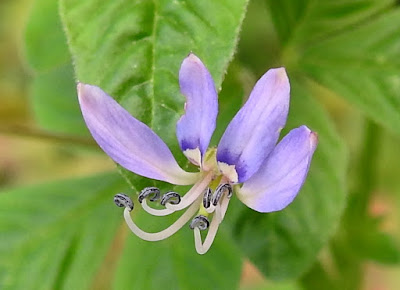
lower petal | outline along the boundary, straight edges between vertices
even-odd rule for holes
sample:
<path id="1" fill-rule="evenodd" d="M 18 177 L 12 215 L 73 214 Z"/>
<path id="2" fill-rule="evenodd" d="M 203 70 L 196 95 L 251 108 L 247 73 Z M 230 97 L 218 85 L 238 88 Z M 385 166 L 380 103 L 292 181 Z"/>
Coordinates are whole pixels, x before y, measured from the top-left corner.
<path id="1" fill-rule="evenodd" d="M 317 134 L 311 131 L 306 126 L 302 126 L 292 130 L 281 141 L 275 148 L 256 174 L 244 183 L 238 194 L 239 199 L 250 208 L 260 212 L 269 212 L 278 211 L 289 205 L 295 198 L 303 184 L 307 175 L 312 157 L 318 142 Z"/>

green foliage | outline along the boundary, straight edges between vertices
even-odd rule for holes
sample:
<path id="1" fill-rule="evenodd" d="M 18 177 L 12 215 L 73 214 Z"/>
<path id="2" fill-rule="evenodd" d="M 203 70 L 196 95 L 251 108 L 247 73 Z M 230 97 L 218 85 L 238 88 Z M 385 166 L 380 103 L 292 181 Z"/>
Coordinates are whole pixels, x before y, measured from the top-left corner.
<path id="1" fill-rule="evenodd" d="M 371 118 L 385 127 L 398 134 L 400 133 L 400 62 L 398 56 L 400 45 L 399 33 L 394 27 L 400 26 L 400 8 L 384 14 L 369 23 L 321 42 L 306 50 L 301 58 L 300 66 L 315 80 L 351 102 Z"/>
<path id="2" fill-rule="evenodd" d="M 30 94 L 34 116 L 41 127 L 51 132 L 86 136 L 90 135 L 82 119 L 76 95 L 76 88 L 73 70 L 66 40 L 58 13 L 58 2 L 53 0 L 35 0 L 25 33 L 25 54 L 28 62 L 34 73 L 32 86 Z"/>
<path id="3" fill-rule="evenodd" d="M 294 1 L 267 1 L 271 10 L 275 26 L 282 41 L 283 51 L 283 61 L 287 66 L 292 67 L 300 73 L 308 75 L 311 79 L 331 90 L 338 95 L 348 100 L 372 119 L 396 133 L 400 133 L 400 79 L 398 75 L 400 68 L 398 53 L 400 46 L 400 40 L 396 27 L 400 26 L 400 9 L 385 11 L 395 1 L 357 0 L 329 1 L 311 1 L 296 1 L 297 5 L 291 5 Z"/>
<path id="4" fill-rule="evenodd" d="M 269 8 L 279 36 L 283 43 L 290 43 L 299 47 L 306 46 L 316 43 L 320 40 L 350 28 L 362 21 L 366 21 L 377 13 L 389 7 L 396 1 L 392 0 L 347 0 L 329 1 L 307 0 L 299 0 L 295 1 L 289 0 L 276 1 L 272 0 L 265 0 Z"/>
<path id="5" fill-rule="evenodd" d="M 113 193 L 127 188 L 118 174 L 112 173 L 88 178 L 54 182 L 47 184 L 8 190 L 0 192 L 0 231 L 2 235 L 0 242 L 0 289 L 87 289 L 91 285 L 116 233 L 116 228 L 121 222 L 121 216 L 112 201 Z"/>

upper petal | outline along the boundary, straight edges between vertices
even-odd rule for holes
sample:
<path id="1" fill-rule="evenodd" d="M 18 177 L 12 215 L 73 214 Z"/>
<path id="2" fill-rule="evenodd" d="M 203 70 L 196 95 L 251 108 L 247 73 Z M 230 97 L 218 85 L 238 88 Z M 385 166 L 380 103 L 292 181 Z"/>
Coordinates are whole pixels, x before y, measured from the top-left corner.
<path id="1" fill-rule="evenodd" d="M 306 126 L 302 126 L 290 131 L 280 142 L 275 148 L 257 173 L 244 183 L 238 194 L 239 199 L 249 207 L 260 212 L 269 212 L 281 210 L 291 203 L 299 191 L 304 182 L 307 175 L 312 157 L 318 142 L 317 134 L 311 131 Z"/>
<path id="2" fill-rule="evenodd" d="M 186 98 L 185 109 L 185 113 L 180 119 L 177 124 L 177 137 L 181 148 L 191 161 L 200 165 L 202 160 L 195 160 L 202 157 L 206 151 L 215 128 L 218 111 L 218 106 L 217 95 L 214 83 L 212 77 L 207 69 L 198 57 L 191 53 L 184 60 L 181 66 L 179 74 L 179 80 L 181 92 Z M 193 154 L 196 149 L 200 151 L 200 154 Z"/>
<path id="3" fill-rule="evenodd" d="M 217 158 L 218 161 L 235 167 L 238 177 L 238 182 L 243 182 L 249 179 L 259 168 L 264 160 L 273 149 L 279 137 L 280 132 L 286 122 L 288 112 L 290 93 L 290 87 L 288 78 L 284 68 L 272 69 L 265 73 L 256 84 L 249 98 L 245 104 L 239 111 L 228 126 L 218 145 Z"/>
<path id="4" fill-rule="evenodd" d="M 79 83 L 78 86 L 78 96 L 83 116 L 88 127 L 93 137 L 102 149 L 117 163 L 129 170 L 137 174 L 150 178 L 164 181 L 175 184 L 185 185 L 195 183 L 198 174 L 186 172 L 180 168 L 166 144 L 147 126 L 133 117 L 121 106 L 118 103 L 99 88 L 95 86 Z"/>

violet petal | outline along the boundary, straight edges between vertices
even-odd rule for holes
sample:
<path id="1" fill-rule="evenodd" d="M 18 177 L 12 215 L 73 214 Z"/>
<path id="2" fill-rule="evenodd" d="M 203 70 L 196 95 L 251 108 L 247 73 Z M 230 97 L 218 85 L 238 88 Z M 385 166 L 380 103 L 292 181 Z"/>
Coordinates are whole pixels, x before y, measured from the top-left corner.
<path id="1" fill-rule="evenodd" d="M 238 198 L 249 207 L 260 212 L 269 212 L 278 211 L 284 208 L 292 202 L 296 196 L 304 182 L 307 175 L 312 157 L 318 142 L 317 134 L 311 131 L 305 126 L 291 130 L 279 143 L 268 157 L 257 173 L 244 183 L 238 194 Z"/>
<path id="2" fill-rule="evenodd" d="M 133 117 L 121 106 L 117 102 L 98 87 L 80 83 L 78 85 L 78 96 L 83 116 L 88 127 L 93 137 L 101 148 L 117 163 L 129 170 L 139 175 L 154 179 L 165 181 L 174 184 L 185 185 L 194 183 L 198 177 L 198 173 L 188 173 L 181 169 L 166 144 L 146 125 Z"/>
<path id="3" fill-rule="evenodd" d="M 212 77 L 207 69 L 198 57 L 191 53 L 184 60 L 181 66 L 179 74 L 179 80 L 181 92 L 186 98 L 185 109 L 185 113 L 178 122 L 176 127 L 177 137 L 181 148 L 191 161 L 197 165 L 201 165 L 201 160 L 197 160 L 203 156 L 207 149 L 216 125 L 216 120 L 218 112 L 218 103 L 216 91 Z M 195 150 L 197 149 L 201 151 L 195 155 L 189 156 L 186 150 Z"/>
<path id="4" fill-rule="evenodd" d="M 252 91 L 249 98 L 245 104 L 235 116 L 228 126 L 219 143 L 217 154 L 217 161 L 235 166 L 238 177 L 238 182 L 244 182 L 257 172 L 262 163 L 272 150 L 277 142 L 281 130 L 285 125 L 288 113 L 290 93 L 290 84 L 286 72 L 284 68 L 271 69 L 261 77 Z"/>

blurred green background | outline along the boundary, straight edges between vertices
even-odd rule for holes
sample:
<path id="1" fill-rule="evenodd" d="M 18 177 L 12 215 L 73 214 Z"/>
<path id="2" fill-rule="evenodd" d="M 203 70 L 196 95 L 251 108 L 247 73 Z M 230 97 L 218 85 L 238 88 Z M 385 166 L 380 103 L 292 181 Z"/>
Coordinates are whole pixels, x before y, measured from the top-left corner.
<path id="1" fill-rule="evenodd" d="M 116 1 L 114 6 L 99 1 L 61 1 L 60 5 L 54 0 L 2 0 L 0 4 L 0 189 L 0 289 L 159 289 L 166 280 L 172 289 L 400 289 L 400 4 L 396 1 L 348 0 L 334 1 L 290 0 L 280 1 L 267 0 L 220 2 L 162 1 L 150 4 L 145 1 Z M 159 245 L 140 242 L 128 235 L 120 211 L 113 207 L 110 197 L 119 190 L 130 190 L 110 159 L 96 147 L 82 121 L 75 93 L 75 79 L 99 85 L 118 99 L 135 116 L 146 122 L 147 114 L 149 51 L 153 51 L 156 67 L 151 79 L 153 94 L 166 97 L 160 100 L 177 111 L 172 115 L 157 108 L 160 117 L 155 128 L 169 145 L 175 146 L 174 124 L 181 110 L 182 99 L 169 97 L 179 94 L 176 81 L 177 69 L 186 52 L 192 50 L 199 55 L 209 67 L 218 85 L 222 86 L 220 97 L 221 114 L 216 136 L 220 135 L 251 89 L 258 77 L 271 67 L 283 65 L 288 70 L 292 85 L 292 104 L 288 126 L 306 123 L 320 133 L 320 155 L 309 173 L 316 178 L 308 182 L 299 197 L 286 213 L 273 214 L 253 226 L 253 222 L 258 216 L 236 203 L 228 214 L 226 225 L 206 259 L 196 255 L 189 230 Z M 150 48 L 135 44 L 154 34 L 161 39 Z M 123 173 L 126 179 L 140 186 L 146 182 L 134 176 Z M 265 242 L 265 246 L 258 247 L 257 240 Z M 164 73 L 171 63 L 171 73 Z M 326 199 L 313 197 L 326 194 Z M 160 18 L 157 28 L 153 21 Z"/>

